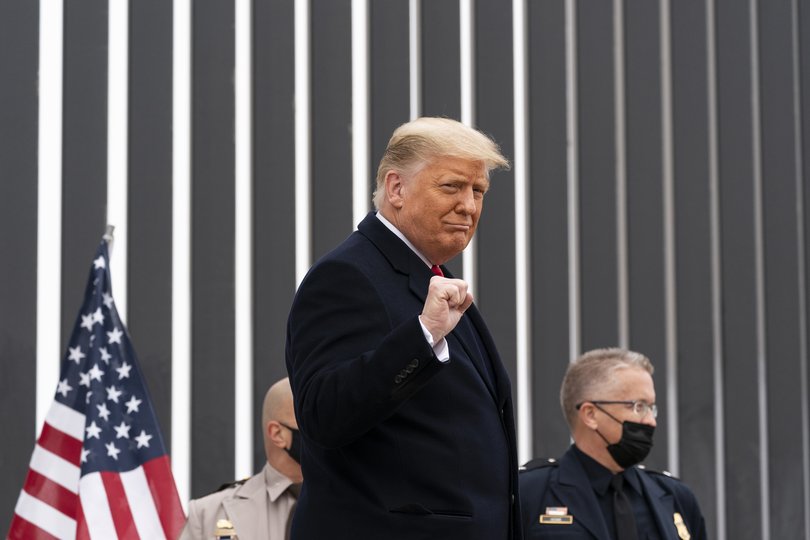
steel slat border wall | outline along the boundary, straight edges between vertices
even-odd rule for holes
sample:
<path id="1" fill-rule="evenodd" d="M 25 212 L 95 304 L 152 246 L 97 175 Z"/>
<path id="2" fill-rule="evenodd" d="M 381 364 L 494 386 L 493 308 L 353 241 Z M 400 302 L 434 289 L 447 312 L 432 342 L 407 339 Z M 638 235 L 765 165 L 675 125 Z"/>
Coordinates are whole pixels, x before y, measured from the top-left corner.
<path id="1" fill-rule="evenodd" d="M 14 509 L 18 491 L 24 480 L 31 449 L 28 442 L 34 440 L 35 434 L 37 290 L 37 157 L 38 95 L 33 91 L 37 86 L 39 7 L 37 2 L 0 2 L 0 87 L 0 255 L 0 313 L 0 395 L 12 398 L 14 402 L 3 400 L 4 417 L 2 428 L 4 433 L 14 434 L 22 443 L 5 445 L 0 462 L 6 484 L 13 485 L 16 489 L 0 489 L 0 508 Z M 6 510 L 0 518 L 0 527 L 7 527 L 11 514 Z"/>
<path id="2" fill-rule="evenodd" d="M 172 48 L 172 15 L 171 4 L 161 0 L 131 2 L 130 65 L 129 104 L 131 110 L 140 111 L 129 118 L 129 144 L 128 173 L 129 177 L 128 218 L 129 229 L 138 233 L 128 237 L 129 250 L 127 280 L 127 323 L 143 371 L 150 382 L 149 389 L 152 403 L 156 412 L 167 449 L 171 449 L 171 434 L 172 342 L 172 195 L 172 56 L 165 53 Z"/>
<path id="3" fill-rule="evenodd" d="M 294 216 L 290 209 L 294 207 L 295 197 L 294 122 L 293 102 L 295 93 L 293 54 L 294 0 L 274 0 L 254 3 L 253 22 L 254 55 L 253 98 L 253 172 L 254 268 L 253 277 L 254 343 L 253 388 L 254 468 L 266 459 L 258 426 L 265 392 L 273 382 L 285 376 L 284 346 L 287 312 L 296 288 L 295 267 L 295 230 Z"/>
<path id="4" fill-rule="evenodd" d="M 566 10 L 563 2 L 529 3 L 527 11 L 528 39 L 528 94 L 530 155 L 529 159 L 530 257 L 531 295 L 530 308 L 533 360 L 532 364 L 533 456 L 554 456 L 569 443 L 569 431 L 559 407 L 559 385 L 570 357 L 569 344 L 569 263 L 568 167 L 566 144 L 576 145 L 572 135 L 567 133 L 566 42 Z"/>
<path id="5" fill-rule="evenodd" d="M 330 250 L 347 236 L 355 227 L 352 202 L 352 141 L 351 134 L 352 106 L 351 76 L 352 72 L 351 39 L 351 0 L 312 0 L 310 9 L 311 43 L 311 114 L 312 122 L 310 126 L 312 155 L 311 164 L 312 258 L 316 260 Z"/>
<path id="6" fill-rule="evenodd" d="M 226 445 L 216 442 L 224 440 L 222 426 L 233 425 L 235 403 L 234 370 L 234 140 L 234 10 L 232 4 L 215 0 L 194 1 L 192 15 L 192 99 L 191 254 L 191 459 L 191 496 L 213 490 L 234 473 L 234 435 L 229 434 Z"/>
<path id="7" fill-rule="evenodd" d="M 643 351 L 651 358 L 656 359 L 655 383 L 657 401 L 662 405 L 667 403 L 666 337 L 665 250 L 664 220 L 662 108 L 661 93 L 661 54 L 659 40 L 659 6 L 653 3 L 635 0 L 625 0 L 624 7 L 626 98 L 626 188 L 628 300 L 628 345 L 633 349 Z M 649 462 L 653 468 L 666 468 L 668 464 L 666 429 L 657 429 L 655 443 Z"/>
<path id="8" fill-rule="evenodd" d="M 375 189 L 377 167 L 393 130 L 399 125 L 410 119 L 410 77 L 409 0 L 374 0 L 369 3 L 369 36 L 370 57 L 369 62 L 370 108 L 370 158 L 369 169 L 370 173 L 369 186 L 370 194 Z"/>
<path id="9" fill-rule="evenodd" d="M 64 9 L 63 120 L 62 195 L 62 215 L 61 352 L 65 349 L 77 315 L 76 306 L 80 305 L 88 270 L 87 260 L 94 252 L 106 224 L 107 188 L 107 66 L 108 12 L 106 2 L 101 0 L 79 3 L 65 2 Z"/>
<path id="10" fill-rule="evenodd" d="M 799 175 L 798 182 L 802 191 L 800 206 L 804 211 L 800 228 L 802 239 L 800 250 L 804 255 L 799 261 L 803 266 L 802 282 L 805 286 L 797 292 L 803 296 L 802 329 L 803 336 L 802 380 L 802 417 L 801 426 L 802 434 L 801 443 L 803 450 L 804 512 L 805 537 L 810 539 L 810 394 L 810 369 L 808 369 L 808 313 L 808 289 L 807 284 L 809 279 L 807 259 L 810 227 L 806 209 L 810 207 L 810 191 L 803 180 L 807 177 L 810 160 L 810 126 L 810 57 L 806 52 L 810 47 L 810 9 L 799 9 L 794 1 L 794 42 L 798 52 L 795 61 L 797 73 L 796 118 L 796 127 L 801 135 L 797 152 L 800 156 Z"/>
<path id="11" fill-rule="evenodd" d="M 514 166 L 511 170 L 494 172 L 491 178 L 491 185 L 476 237 L 476 301 L 487 321 L 512 380 L 517 381 L 516 320 L 516 286 L 513 265 L 503 263 L 515 260 L 515 220 L 509 218 L 515 205 Z M 512 11 L 503 2 L 496 0 L 477 1 L 473 16 L 475 48 L 474 69 L 475 95 L 474 124 L 499 142 L 503 153 L 513 162 L 514 152 L 512 46 Z M 513 383 L 512 392 L 516 400 L 517 386 Z"/>
<path id="12" fill-rule="evenodd" d="M 707 519 L 707 529 L 714 531 L 717 498 L 715 449 L 718 442 L 715 437 L 715 401 L 713 364 L 715 336 L 713 328 L 712 221 L 710 122 L 708 55 L 710 38 L 707 34 L 706 7 L 702 2 L 671 2 L 673 137 L 673 188 L 675 215 L 675 239 L 678 371 L 679 435 L 680 473 L 701 496 L 700 502 Z"/>
<path id="13" fill-rule="evenodd" d="M 578 121 L 578 146 L 579 218 L 581 310 L 581 349 L 585 350 L 619 344 L 620 337 L 618 236 L 616 158 L 617 153 L 615 99 L 614 18 L 611 4 L 586 5 L 579 3 L 576 12 L 576 64 L 578 87 L 577 101 Z"/>
<path id="14" fill-rule="evenodd" d="M 750 36 L 752 23 L 746 4 L 719 0 L 717 4 L 718 110 L 718 151 L 720 191 L 721 247 L 724 350 L 724 384 L 729 391 L 725 395 L 725 410 L 735 412 L 726 416 L 726 489 L 729 515 L 735 517 L 728 522 L 728 537 L 733 538 L 755 531 L 764 534 L 761 499 L 765 487 L 761 483 L 759 462 L 761 453 L 758 424 L 759 410 L 757 355 L 759 344 L 757 330 L 756 268 L 754 211 L 755 207 L 751 67 L 750 62 L 734 62 L 731 58 L 747 57 L 752 46 Z"/>
<path id="15" fill-rule="evenodd" d="M 770 534 L 772 538 L 800 538 L 805 530 L 804 513 L 804 478 L 781 464 L 802 462 L 803 448 L 795 440 L 795 424 L 781 421 L 802 410 L 802 337 L 799 295 L 795 294 L 800 287 L 800 266 L 798 258 L 804 254 L 799 245 L 799 221 L 805 217 L 796 211 L 796 201 L 801 199 L 801 191 L 797 192 L 797 132 L 794 125 L 795 55 L 792 27 L 792 6 L 788 3 L 759 2 L 757 15 L 759 35 L 762 168 L 762 186 L 764 258 L 765 331 L 767 423 Z M 777 367 L 770 359 L 782 358 Z"/>

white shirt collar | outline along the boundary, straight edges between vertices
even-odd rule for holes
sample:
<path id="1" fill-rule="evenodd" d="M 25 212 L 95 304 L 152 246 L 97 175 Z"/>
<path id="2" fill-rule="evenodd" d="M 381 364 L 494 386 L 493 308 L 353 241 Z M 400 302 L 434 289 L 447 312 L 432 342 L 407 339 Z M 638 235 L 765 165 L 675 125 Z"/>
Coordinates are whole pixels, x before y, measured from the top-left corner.
<path id="1" fill-rule="evenodd" d="M 428 267 L 432 267 L 432 265 L 428 259 L 406 238 L 402 232 L 398 229 L 388 220 L 380 212 L 376 212 L 376 216 L 384 225 L 407 245 Z"/>

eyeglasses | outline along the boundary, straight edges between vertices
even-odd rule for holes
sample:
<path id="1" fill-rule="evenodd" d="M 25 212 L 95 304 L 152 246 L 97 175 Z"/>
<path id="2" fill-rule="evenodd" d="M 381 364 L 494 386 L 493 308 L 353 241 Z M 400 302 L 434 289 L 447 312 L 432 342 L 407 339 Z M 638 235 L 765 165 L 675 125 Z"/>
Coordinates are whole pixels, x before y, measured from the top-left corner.
<path id="1" fill-rule="evenodd" d="M 650 413 L 654 419 L 658 417 L 658 409 L 656 404 L 649 404 L 645 401 L 637 400 L 632 401 L 628 400 L 615 401 L 607 400 L 587 400 L 576 405 L 576 409 L 579 410 L 584 403 L 589 402 L 596 405 L 619 404 L 625 405 L 632 409 L 635 414 L 640 418 L 644 418 Z"/>

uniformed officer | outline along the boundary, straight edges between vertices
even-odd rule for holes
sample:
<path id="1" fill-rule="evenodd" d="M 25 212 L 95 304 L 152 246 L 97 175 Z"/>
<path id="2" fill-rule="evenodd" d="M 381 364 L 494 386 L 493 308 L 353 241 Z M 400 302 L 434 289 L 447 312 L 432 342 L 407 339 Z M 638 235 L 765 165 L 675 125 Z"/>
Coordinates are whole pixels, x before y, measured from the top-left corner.
<path id="1" fill-rule="evenodd" d="M 652 446 L 657 414 L 656 397 L 652 378 L 653 366 L 647 357 L 639 353 L 622 349 L 596 349 L 584 354 L 569 366 L 563 381 L 560 397 L 562 408 L 575 442 L 559 460 L 534 460 L 520 472 L 520 493 L 525 539 L 571 538 L 605 540 L 704 540 L 706 536 L 705 523 L 695 496 L 686 485 L 669 475 L 651 472 L 637 466 L 647 455 Z"/>
<path id="2" fill-rule="evenodd" d="M 201 498 L 190 501 L 188 519 L 180 540 L 249 540 L 253 539 L 270 540 L 284 540 L 289 538 L 289 526 L 303 479 L 300 464 L 300 438 L 293 408 L 292 394 L 289 380 L 285 378 L 272 385 L 264 398 L 262 424 L 267 462 L 262 471 L 246 480 L 226 485 L 216 492 Z"/>

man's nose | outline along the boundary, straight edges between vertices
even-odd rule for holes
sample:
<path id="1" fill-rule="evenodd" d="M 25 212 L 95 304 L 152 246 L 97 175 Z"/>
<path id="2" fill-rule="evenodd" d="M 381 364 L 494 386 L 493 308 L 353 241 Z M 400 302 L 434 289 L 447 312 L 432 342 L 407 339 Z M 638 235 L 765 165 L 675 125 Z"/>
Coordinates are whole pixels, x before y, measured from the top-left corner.
<path id="1" fill-rule="evenodd" d="M 457 207 L 457 212 L 465 214 L 474 214 L 477 208 L 475 200 L 474 190 L 472 188 L 468 188 L 461 191 L 459 201 Z"/>

